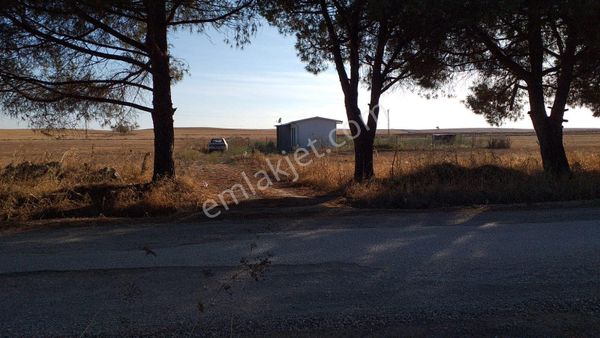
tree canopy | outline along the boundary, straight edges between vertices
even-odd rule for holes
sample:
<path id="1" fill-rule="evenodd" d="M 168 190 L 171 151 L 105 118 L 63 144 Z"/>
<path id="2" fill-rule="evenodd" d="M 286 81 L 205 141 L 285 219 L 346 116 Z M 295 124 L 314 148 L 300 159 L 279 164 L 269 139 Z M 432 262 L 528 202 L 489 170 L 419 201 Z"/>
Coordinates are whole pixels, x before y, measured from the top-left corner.
<path id="1" fill-rule="evenodd" d="M 20 0 L 11 2 L 0 9 L 0 31 L 2 35 L 0 81 L 0 102 L 10 115 L 25 118 L 35 124 L 50 127 L 75 123 L 84 118 L 94 118 L 103 123 L 123 119 L 129 114 L 144 112 L 152 114 L 155 133 L 155 179 L 164 176 L 175 176 L 172 156 L 173 140 L 173 110 L 170 88 L 173 83 L 181 80 L 187 70 L 184 62 L 172 56 L 169 51 L 168 34 L 175 29 L 204 30 L 209 25 L 218 29 L 227 28 L 232 35 L 230 42 L 240 44 L 246 43 L 255 29 L 253 1 L 231 0 L 210 1 L 174 0 L 117 1 L 67 0 L 49 2 L 36 0 Z"/>
<path id="2" fill-rule="evenodd" d="M 398 0 L 390 1 L 344 0 L 274 0 L 262 2 L 262 11 L 266 18 L 284 34 L 295 35 L 297 53 L 308 71 L 317 74 L 325 70 L 331 65 L 335 67 L 345 99 L 346 112 L 355 146 L 355 179 L 360 180 L 373 177 L 373 145 L 379 113 L 380 95 L 397 86 L 434 88 L 449 75 L 439 57 L 437 44 L 443 35 L 431 28 L 433 23 L 427 13 L 425 1 Z M 358 104 L 358 89 L 361 84 L 370 89 L 369 114 L 365 122 Z"/>
<path id="3" fill-rule="evenodd" d="M 552 100 L 558 95 L 557 91 L 566 89 L 559 86 L 570 86 L 568 103 L 575 106 L 585 106 L 591 108 L 596 115 L 600 113 L 598 109 L 598 69 L 600 69 L 600 38 L 598 30 L 589 30 L 600 18 L 600 4 L 596 1 L 546 1 L 540 2 L 515 0 L 472 2 L 461 9 L 470 16 L 462 23 L 467 23 L 455 38 L 464 41 L 458 45 L 462 57 L 471 60 L 467 67 L 479 71 L 479 79 L 472 88 L 472 93 L 467 100 L 467 104 L 477 113 L 485 116 L 492 125 L 500 125 L 506 120 L 514 120 L 522 117 L 527 99 L 527 83 L 541 80 L 546 100 Z M 539 48 L 538 55 L 531 54 L 534 48 Z M 537 5 L 536 14 L 532 13 L 532 8 Z M 533 45 L 534 34 L 538 46 Z M 564 83 L 559 83 L 562 74 Z M 540 68 L 535 75 L 535 67 Z M 568 74 L 570 81 L 564 78 Z M 533 79 L 536 75 L 539 79 Z"/>
<path id="4" fill-rule="evenodd" d="M 588 107 L 598 114 L 600 96 L 598 90 L 600 63 L 600 36 L 598 30 L 592 29 L 600 19 L 600 3 L 592 0 L 575 1 L 565 0 L 511 0 L 493 1 L 482 0 L 469 2 L 455 1 L 445 1 L 447 21 L 452 23 L 447 41 L 455 70 L 476 72 L 478 76 L 465 102 L 475 113 L 483 115 L 491 125 L 499 125 L 508 120 L 521 119 L 527 109 L 538 137 L 545 169 L 549 172 L 558 175 L 570 172 L 562 140 L 564 118 L 567 105 Z"/>

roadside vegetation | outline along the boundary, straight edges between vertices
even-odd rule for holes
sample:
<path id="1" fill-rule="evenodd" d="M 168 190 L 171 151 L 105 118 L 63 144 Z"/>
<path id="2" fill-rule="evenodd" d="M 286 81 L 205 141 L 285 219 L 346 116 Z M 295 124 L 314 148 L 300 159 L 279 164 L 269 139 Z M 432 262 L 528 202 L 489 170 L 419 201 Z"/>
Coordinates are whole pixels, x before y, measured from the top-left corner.
<path id="1" fill-rule="evenodd" d="M 227 137 L 230 148 L 226 153 L 215 152 L 208 154 L 205 150 L 209 137 L 181 129 L 174 156 L 179 175 L 175 178 L 152 184 L 151 138 L 140 139 L 145 131 L 112 137 L 91 133 L 87 144 L 78 139 L 81 135 L 65 135 L 61 138 L 38 136 L 30 140 L 20 139 L 19 153 L 8 151 L 16 141 L 0 140 L 4 152 L 0 152 L 0 222 L 17 223 L 33 220 L 76 217 L 151 217 L 177 214 L 181 215 L 202 214 L 202 204 L 208 199 L 215 199 L 219 193 L 242 181 L 242 171 L 250 177 L 260 169 L 265 169 L 267 159 L 274 163 L 283 158 L 276 154 L 272 135 L 266 132 L 245 135 L 240 131 L 231 131 L 231 137 Z M 313 158 L 309 166 L 297 168 L 300 180 L 283 182 L 276 189 L 309 189 L 311 195 L 329 195 L 349 205 L 357 207 L 426 209 L 438 207 L 599 199 L 600 192 L 600 153 L 597 146 L 600 136 L 596 134 L 567 134 L 566 138 L 573 170 L 573 176 L 557 180 L 544 172 L 534 135 L 516 136 L 471 134 L 458 135 L 452 143 L 436 144 L 430 135 L 382 135 L 376 139 L 374 156 L 376 178 L 359 183 L 353 181 L 354 166 L 352 146 L 341 147 L 322 158 Z M 283 196 L 267 189 L 256 197 L 276 199 Z M 278 202 L 274 200 L 264 205 L 276 207 Z M 68 146 L 68 150 L 55 151 Z"/>
<path id="2" fill-rule="evenodd" d="M 234 137 L 229 140 L 230 152 L 207 154 L 205 150 L 207 139 L 186 140 L 176 151 L 174 156 L 179 175 L 174 179 L 167 179 L 157 183 L 149 183 L 152 177 L 152 157 L 149 152 L 115 147 L 106 152 L 100 152 L 85 148 L 71 149 L 61 153 L 46 151 L 0 158 L 0 222 L 22 221 L 70 217 L 153 217 L 185 212 L 195 212 L 201 210 L 202 203 L 208 198 L 213 198 L 222 190 L 239 180 L 241 171 L 253 171 L 262 155 L 248 138 Z M 119 140 L 105 140 L 108 145 Z M 147 146 L 151 147 L 151 140 L 147 140 Z"/>
<path id="3" fill-rule="evenodd" d="M 323 192 L 339 194 L 347 199 L 348 204 L 359 207 L 390 208 L 434 208 L 454 206 L 548 202 L 555 201 L 587 200 L 600 198 L 600 158 L 597 152 L 573 151 L 569 160 L 573 163 L 573 176 L 558 180 L 544 172 L 541 161 L 536 152 L 525 150 L 507 152 L 490 149 L 462 150 L 445 149 L 436 151 L 402 151 L 395 153 L 379 153 L 376 157 L 375 173 L 377 178 L 363 183 L 352 183 L 352 158 L 346 155 L 334 155 L 328 158 L 316 159 L 313 165 L 301 171 L 299 184 L 306 185 Z"/>
<path id="4" fill-rule="evenodd" d="M 150 176 L 141 157 L 127 154 L 116 156 L 114 163 L 99 163 L 90 158 L 82 164 L 78 156 L 66 154 L 60 161 L 26 161 L 6 166 L 0 174 L 0 217 L 6 221 L 70 217 L 155 216 L 174 212 L 180 208 L 194 207 L 205 198 L 210 191 L 191 171 L 185 172 L 176 179 L 163 181 L 156 185 L 147 184 Z"/>

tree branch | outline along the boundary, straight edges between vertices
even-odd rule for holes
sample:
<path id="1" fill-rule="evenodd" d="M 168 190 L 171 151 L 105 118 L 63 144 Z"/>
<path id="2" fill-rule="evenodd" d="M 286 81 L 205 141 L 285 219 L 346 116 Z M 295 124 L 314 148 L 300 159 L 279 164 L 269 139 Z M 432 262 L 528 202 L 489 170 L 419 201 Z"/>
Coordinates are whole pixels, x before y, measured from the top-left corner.
<path id="1" fill-rule="evenodd" d="M 477 27 L 471 27 L 471 30 L 476 36 L 486 47 L 492 54 L 496 58 L 503 64 L 509 68 L 513 73 L 524 80 L 528 80 L 531 74 L 520 65 L 514 61 L 507 55 L 504 52 L 489 36 L 488 34 L 481 29 Z"/>
<path id="2" fill-rule="evenodd" d="M 205 19 L 194 19 L 174 21 L 168 22 L 168 25 L 171 26 L 191 24 L 197 24 L 214 23 L 228 18 L 229 17 L 238 13 L 252 5 L 254 1 L 248 1 L 242 5 L 230 11 L 219 16 Z"/>

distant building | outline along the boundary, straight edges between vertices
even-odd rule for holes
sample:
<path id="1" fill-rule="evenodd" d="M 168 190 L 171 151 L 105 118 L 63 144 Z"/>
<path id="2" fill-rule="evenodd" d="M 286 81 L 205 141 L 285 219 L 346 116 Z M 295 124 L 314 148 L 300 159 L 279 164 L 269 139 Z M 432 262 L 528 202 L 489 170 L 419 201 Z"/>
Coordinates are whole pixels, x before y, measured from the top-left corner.
<path id="1" fill-rule="evenodd" d="M 446 144 L 454 144 L 456 140 L 457 135 L 455 134 L 432 134 L 432 139 L 433 143 Z"/>
<path id="2" fill-rule="evenodd" d="M 296 148 L 309 148 L 309 142 L 314 141 L 315 147 L 319 148 L 324 147 L 334 147 L 333 141 L 335 141 L 335 135 L 337 128 L 337 124 L 341 124 L 343 121 L 320 117 L 310 118 L 294 121 L 283 124 L 277 125 L 277 147 L 278 151 L 291 151 Z M 334 139 L 330 141 L 330 135 L 333 135 Z"/>

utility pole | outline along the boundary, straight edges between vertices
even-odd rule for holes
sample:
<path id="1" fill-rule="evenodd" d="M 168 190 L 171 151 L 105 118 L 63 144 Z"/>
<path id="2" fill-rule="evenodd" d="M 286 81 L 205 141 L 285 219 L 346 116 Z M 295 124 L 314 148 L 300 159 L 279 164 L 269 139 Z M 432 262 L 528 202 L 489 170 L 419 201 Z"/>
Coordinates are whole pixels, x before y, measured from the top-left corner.
<path id="1" fill-rule="evenodd" d="M 85 138 L 87 141 L 88 137 L 88 116 L 86 113 L 85 118 Z"/>
<path id="2" fill-rule="evenodd" d="M 390 111 L 388 108 L 386 112 L 387 114 L 388 133 L 388 137 L 392 136 L 391 135 L 390 126 Z"/>

